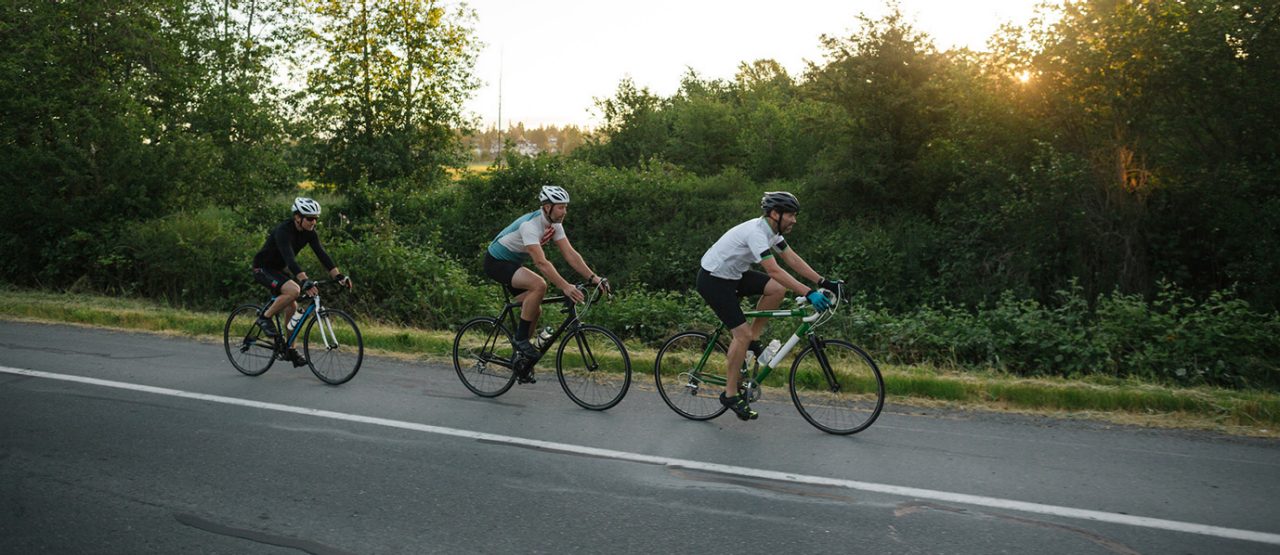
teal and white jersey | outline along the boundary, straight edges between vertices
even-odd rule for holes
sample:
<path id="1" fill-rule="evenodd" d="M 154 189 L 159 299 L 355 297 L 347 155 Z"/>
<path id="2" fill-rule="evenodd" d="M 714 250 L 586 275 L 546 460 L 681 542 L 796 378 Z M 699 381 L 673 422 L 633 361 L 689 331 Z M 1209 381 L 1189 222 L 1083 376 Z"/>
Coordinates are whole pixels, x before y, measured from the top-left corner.
<path id="1" fill-rule="evenodd" d="M 488 252 L 496 259 L 522 263 L 530 258 L 527 252 L 527 245 L 545 245 L 548 241 L 564 239 L 566 235 L 562 224 L 550 222 L 539 209 L 518 218 L 500 232 L 489 245 Z"/>
<path id="2" fill-rule="evenodd" d="M 705 252 L 701 260 L 701 267 L 715 277 L 731 280 L 741 279 L 743 274 L 751 265 L 786 249 L 787 245 L 782 235 L 775 233 L 764 218 L 760 217 L 742 223 L 730 229 L 709 249 Z"/>

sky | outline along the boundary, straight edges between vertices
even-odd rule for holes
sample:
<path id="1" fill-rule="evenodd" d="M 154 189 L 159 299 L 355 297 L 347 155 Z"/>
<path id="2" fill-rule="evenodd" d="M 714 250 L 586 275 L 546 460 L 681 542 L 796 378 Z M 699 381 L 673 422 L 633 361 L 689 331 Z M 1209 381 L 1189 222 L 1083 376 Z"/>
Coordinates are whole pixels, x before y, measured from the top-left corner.
<path id="1" fill-rule="evenodd" d="M 612 97 L 620 81 L 627 77 L 661 97 L 676 93 L 681 77 L 692 67 L 702 79 L 732 79 L 740 63 L 769 58 L 780 62 L 794 77 L 802 73 L 806 61 L 822 62 L 823 54 L 819 40 L 823 34 L 844 37 L 853 35 L 859 12 L 876 19 L 886 13 L 885 0 L 794 0 L 787 2 L 754 0 L 650 0 L 625 2 L 606 0 L 462 0 L 477 12 L 476 35 L 485 45 L 476 61 L 475 74 L 482 84 L 466 106 L 485 129 L 498 121 L 500 81 L 502 120 L 510 124 L 596 126 L 599 122 L 593 99 Z M 916 29 L 930 35 L 939 49 L 966 47 L 980 51 L 1002 22 L 1026 23 L 1039 0 L 899 0 L 901 9 Z"/>

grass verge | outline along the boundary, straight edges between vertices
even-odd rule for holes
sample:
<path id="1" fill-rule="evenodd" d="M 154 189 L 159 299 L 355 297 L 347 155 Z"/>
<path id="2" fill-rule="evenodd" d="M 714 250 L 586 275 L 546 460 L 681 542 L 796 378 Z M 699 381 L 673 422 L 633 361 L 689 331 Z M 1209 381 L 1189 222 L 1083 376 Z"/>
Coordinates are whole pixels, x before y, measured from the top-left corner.
<path id="1" fill-rule="evenodd" d="M 958 372 L 928 367 L 904 367 L 883 365 L 889 404 L 996 410 L 1056 416 L 1084 417 L 1126 424 L 1211 430 L 1240 435 L 1280 438 L 1280 395 L 1271 392 L 1239 391 L 1216 388 L 1175 388 L 1133 381 L 1104 383 L 1082 380 L 1018 378 L 997 372 Z M 220 343 L 227 313 L 197 312 L 169 307 L 156 302 L 112 297 L 8 290 L 0 290 L 0 318 L 66 323 L 187 336 Z M 448 361 L 453 339 L 453 330 L 425 330 L 368 322 L 357 315 L 368 351 L 379 355 Z M 628 344 L 634 383 L 649 383 L 655 350 Z M 784 386 L 784 371 L 769 380 L 766 385 Z"/>

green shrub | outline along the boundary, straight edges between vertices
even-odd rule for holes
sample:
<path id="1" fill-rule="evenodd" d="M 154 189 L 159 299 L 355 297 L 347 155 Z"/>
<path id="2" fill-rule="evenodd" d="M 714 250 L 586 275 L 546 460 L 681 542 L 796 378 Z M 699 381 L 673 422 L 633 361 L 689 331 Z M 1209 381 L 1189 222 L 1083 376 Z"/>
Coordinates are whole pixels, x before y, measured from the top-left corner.
<path id="1" fill-rule="evenodd" d="M 1218 292 L 1199 302 L 1167 283 L 1151 303 L 1138 296 L 1116 293 L 1098 298 L 1093 309 L 1077 284 L 1059 293 L 1055 307 L 1006 293 L 993 306 L 970 310 L 944 302 L 898 313 L 870 304 L 865 296 L 854 297 L 824 333 L 862 343 L 877 360 L 903 364 L 923 363 L 977 369 L 994 367 L 1024 376 L 1109 376 L 1122 379 L 1135 377 L 1173 384 L 1280 389 L 1280 332 L 1280 315 L 1257 312 L 1228 292 Z"/>
<path id="2" fill-rule="evenodd" d="M 1234 297 L 1233 292 L 1215 292 L 1199 303 L 1171 284 L 1163 282 L 1154 302 L 1147 303 L 1137 296 L 1116 293 L 1100 299 L 1098 307 L 1097 335 L 1107 351 L 1109 360 L 1121 373 L 1152 377 L 1179 384 L 1206 384 L 1233 387 L 1280 387 L 1280 374 L 1277 362 L 1280 358 L 1280 315 L 1254 312 L 1246 302 Z"/>
<path id="3" fill-rule="evenodd" d="M 592 307 L 586 318 L 586 322 L 607 327 L 624 338 L 638 340 L 652 346 L 659 345 L 669 337 L 680 331 L 691 329 L 711 331 L 719 322 L 705 305 L 701 297 L 692 291 L 683 293 L 662 291 L 655 292 L 640 288 L 623 287 L 619 289 L 611 299 Z"/>
<path id="4" fill-rule="evenodd" d="M 144 296 L 163 299 L 174 304 L 205 309 L 229 308 L 241 299 L 247 298 L 255 288 L 250 271 L 252 257 L 264 239 L 249 231 L 245 224 L 229 210 L 218 208 L 206 208 L 195 212 L 182 212 L 131 225 L 121 234 L 119 246 L 113 255 L 98 260 L 101 270 L 114 276 L 115 283 Z"/>
<path id="5" fill-rule="evenodd" d="M 358 243 L 342 236 L 325 246 L 344 272 L 351 276 L 355 283 L 354 293 L 341 295 L 334 301 L 352 312 L 386 321 L 422 327 L 442 329 L 474 316 L 485 310 L 493 310 L 495 303 L 490 292 L 477 285 L 478 281 L 465 271 L 462 266 L 433 247 L 410 245 L 392 232 L 364 234 Z"/>

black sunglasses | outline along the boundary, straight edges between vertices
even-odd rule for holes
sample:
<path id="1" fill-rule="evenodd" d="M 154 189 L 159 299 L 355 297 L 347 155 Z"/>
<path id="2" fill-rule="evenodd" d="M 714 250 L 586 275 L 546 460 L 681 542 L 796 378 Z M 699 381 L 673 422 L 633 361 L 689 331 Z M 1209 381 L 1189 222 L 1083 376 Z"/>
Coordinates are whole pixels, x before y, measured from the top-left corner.
<path id="1" fill-rule="evenodd" d="M 303 219 L 314 222 L 318 220 L 318 216 L 303 216 Z"/>

